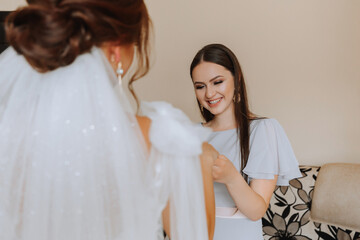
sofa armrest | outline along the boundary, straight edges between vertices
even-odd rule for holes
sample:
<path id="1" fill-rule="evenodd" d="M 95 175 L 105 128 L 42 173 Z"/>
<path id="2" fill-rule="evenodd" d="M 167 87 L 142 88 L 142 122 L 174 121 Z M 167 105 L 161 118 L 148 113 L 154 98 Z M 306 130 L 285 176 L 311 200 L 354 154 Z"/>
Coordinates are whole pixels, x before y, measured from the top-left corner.
<path id="1" fill-rule="evenodd" d="M 331 164 L 326 164 L 322 166 L 318 174 L 315 184 L 311 208 L 311 219 L 315 222 L 324 223 L 358 231 L 360 231 L 360 164 L 333 163 Z"/>

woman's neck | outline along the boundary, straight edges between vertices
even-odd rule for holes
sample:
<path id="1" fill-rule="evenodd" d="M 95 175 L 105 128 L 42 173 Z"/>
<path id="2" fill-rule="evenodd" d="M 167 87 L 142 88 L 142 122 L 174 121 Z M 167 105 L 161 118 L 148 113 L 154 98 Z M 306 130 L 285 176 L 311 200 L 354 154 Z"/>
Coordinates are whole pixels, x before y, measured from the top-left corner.
<path id="1" fill-rule="evenodd" d="M 218 115 L 215 115 L 214 119 L 204 124 L 207 128 L 208 127 L 212 128 L 213 131 L 221 131 L 226 130 L 233 129 L 237 127 L 237 124 L 235 116 L 233 109 L 228 109 L 232 111 L 226 111 Z"/>

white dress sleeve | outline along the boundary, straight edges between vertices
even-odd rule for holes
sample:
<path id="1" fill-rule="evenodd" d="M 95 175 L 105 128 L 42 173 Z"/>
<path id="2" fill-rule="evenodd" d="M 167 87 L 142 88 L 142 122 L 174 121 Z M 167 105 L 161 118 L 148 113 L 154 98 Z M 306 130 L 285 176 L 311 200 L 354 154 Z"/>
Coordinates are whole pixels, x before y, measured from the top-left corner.
<path id="1" fill-rule="evenodd" d="M 159 201 L 165 204 L 169 200 L 170 206 L 171 240 L 192 239 L 208 240 L 208 236 L 201 167 L 199 156 L 202 151 L 202 144 L 210 134 L 211 130 L 192 123 L 183 112 L 164 102 L 156 102 L 148 103 L 142 103 L 142 112 L 152 120 L 149 136 L 152 146 L 149 161 L 153 165 L 150 169 L 155 169 L 154 176 L 158 187 L 155 191 L 159 198 Z"/>
<path id="2" fill-rule="evenodd" d="M 250 152 L 247 165 L 244 169 L 244 173 L 248 175 L 250 180 L 253 179 L 274 179 L 274 175 L 278 175 L 277 185 L 288 185 L 290 180 L 294 178 L 301 177 L 301 174 L 299 170 L 298 162 L 284 130 L 276 119 L 263 119 L 261 120 L 257 120 L 252 124 L 256 124 L 252 130 L 250 138 Z"/>

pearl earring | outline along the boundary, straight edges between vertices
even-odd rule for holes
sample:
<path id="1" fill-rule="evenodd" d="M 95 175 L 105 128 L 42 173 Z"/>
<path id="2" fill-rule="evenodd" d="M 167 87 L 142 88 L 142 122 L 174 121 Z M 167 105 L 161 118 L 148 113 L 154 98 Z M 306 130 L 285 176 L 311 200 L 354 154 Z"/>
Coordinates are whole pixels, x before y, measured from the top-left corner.
<path id="1" fill-rule="evenodd" d="M 118 81 L 121 86 L 122 83 L 122 76 L 124 72 L 123 68 L 122 67 L 122 63 L 120 62 L 119 61 L 118 66 L 116 72 L 117 73 Z"/>

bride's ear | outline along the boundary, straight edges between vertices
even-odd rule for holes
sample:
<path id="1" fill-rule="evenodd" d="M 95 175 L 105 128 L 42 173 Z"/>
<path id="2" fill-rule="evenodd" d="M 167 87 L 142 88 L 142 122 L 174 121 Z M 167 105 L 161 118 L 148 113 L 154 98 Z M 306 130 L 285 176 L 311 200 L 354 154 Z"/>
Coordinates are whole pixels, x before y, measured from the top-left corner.
<path id="1" fill-rule="evenodd" d="M 121 59 L 121 48 L 122 47 L 113 45 L 107 44 L 101 47 L 101 48 L 109 62 L 114 70 L 115 72 L 118 64 L 118 63 Z"/>
<path id="2" fill-rule="evenodd" d="M 113 60 L 117 63 L 121 61 L 121 47 L 119 46 L 111 46 L 109 47 L 110 55 L 110 56 L 112 59 L 109 60 Z"/>

